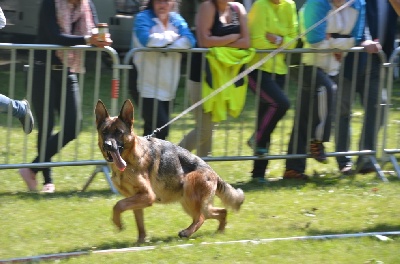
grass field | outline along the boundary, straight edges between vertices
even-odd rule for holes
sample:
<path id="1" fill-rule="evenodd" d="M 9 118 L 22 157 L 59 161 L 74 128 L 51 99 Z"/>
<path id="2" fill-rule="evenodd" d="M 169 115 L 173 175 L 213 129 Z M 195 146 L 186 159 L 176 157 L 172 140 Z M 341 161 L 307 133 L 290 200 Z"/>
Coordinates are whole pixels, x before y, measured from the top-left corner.
<path id="1" fill-rule="evenodd" d="M 269 167 L 269 184 L 261 185 L 250 182 L 251 161 L 229 162 L 211 162 L 211 166 L 228 182 L 245 190 L 246 199 L 240 212 L 229 214 L 227 228 L 225 234 L 214 234 L 218 224 L 212 220 L 207 221 L 200 230 L 189 239 L 179 239 L 177 232 L 188 226 L 191 220 L 182 211 L 179 205 L 155 205 L 145 210 L 145 222 L 149 240 L 137 251 L 102 254 L 100 250 L 120 249 L 139 246 L 135 244 L 137 233 L 132 214 L 128 211 L 122 215 L 126 229 L 118 233 L 110 220 L 113 205 L 122 197 L 111 192 L 103 175 L 98 175 L 86 193 L 79 191 L 96 166 L 64 167 L 54 167 L 54 176 L 57 192 L 53 194 L 26 193 L 26 187 L 14 169 L 0 171 L 1 182 L 0 189 L 0 260 L 46 254 L 55 254 L 84 251 L 89 254 L 53 261 L 59 263 L 123 263 L 127 262 L 144 263 L 399 263 L 400 236 L 392 235 L 385 241 L 376 236 L 324 239 L 262 241 L 262 239 L 285 238 L 300 236 L 332 235 L 400 231 L 400 210 L 398 204 L 400 197 L 400 182 L 396 176 L 388 174 L 389 183 L 384 183 L 373 174 L 344 178 L 337 172 L 336 161 L 329 157 L 329 164 L 323 166 L 309 159 L 307 173 L 314 176 L 309 182 L 294 181 L 286 182 L 279 179 L 284 169 L 284 160 L 272 160 Z M 244 143 L 251 134 L 254 117 L 253 105 L 247 105 L 240 123 L 220 124 L 215 137 L 223 140 L 215 141 L 216 155 L 223 155 L 227 145 L 243 145 L 239 148 L 231 147 L 227 150 L 250 155 L 251 151 Z M 79 137 L 77 158 L 73 154 L 77 144 L 70 144 L 61 152 L 62 160 L 85 159 L 102 159 L 93 143 L 93 91 L 85 89 L 84 121 L 83 130 Z M 11 131 L 11 146 L 2 151 L 0 158 L 12 163 L 20 160 L 20 154 L 15 147 L 26 139 L 17 123 L 13 123 Z M 280 153 L 287 142 L 281 138 L 288 138 L 290 123 L 280 124 L 274 136 L 274 153 Z M 183 118 L 181 123 L 173 124 L 170 140 L 176 143 L 193 123 L 190 115 Z M 36 129 L 28 138 L 26 160 L 30 160 L 35 154 Z M 398 127 L 389 123 L 389 146 L 398 146 Z M 398 109 L 399 83 L 395 82 L 394 107 L 390 120 L 400 120 Z M 100 98 L 109 98 L 108 77 L 104 75 L 102 81 L 105 87 L 100 92 Z M 4 118 L 1 123 L 0 133 L 7 134 Z M 185 106 L 178 103 L 174 115 L 178 114 Z M 16 97 L 23 96 L 23 91 L 16 89 Z M 385 170 L 392 170 L 391 164 L 385 164 Z M 1 81 L 8 77 L 4 73 L 0 73 Z M 288 114 L 287 121 L 293 117 L 292 109 Z M 23 76 L 19 76 L 16 82 L 23 81 Z M 89 75 L 87 82 L 93 82 Z M 354 131 L 360 130 L 356 124 Z M 243 133 L 235 133 L 240 128 Z"/>

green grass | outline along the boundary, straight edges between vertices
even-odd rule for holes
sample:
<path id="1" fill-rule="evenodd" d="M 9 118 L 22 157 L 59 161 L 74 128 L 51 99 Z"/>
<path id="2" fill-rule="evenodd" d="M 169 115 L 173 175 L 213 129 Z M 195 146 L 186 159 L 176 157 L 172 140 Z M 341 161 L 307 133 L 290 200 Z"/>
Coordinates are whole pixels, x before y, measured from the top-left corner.
<path id="1" fill-rule="evenodd" d="M 396 176 L 388 175 L 389 183 L 383 183 L 373 174 L 344 178 L 338 174 L 335 160 L 329 157 L 329 164 L 323 166 L 313 160 L 308 160 L 307 172 L 314 177 L 307 183 L 298 181 L 286 182 L 276 179 L 283 174 L 284 160 L 270 160 L 268 177 L 272 180 L 264 186 L 249 182 L 252 161 L 228 162 L 211 162 L 211 166 L 229 183 L 244 190 L 247 199 L 238 213 L 229 212 L 227 228 L 225 234 L 214 234 L 218 224 L 212 220 L 206 221 L 202 228 L 189 239 L 179 239 L 177 232 L 188 226 L 191 221 L 178 205 L 155 205 L 145 210 L 145 222 L 149 239 L 142 247 L 154 245 L 155 249 L 133 252 L 101 254 L 97 253 L 60 260 L 61 263 L 239 263 L 399 263 L 400 236 L 391 236 L 389 241 L 382 241 L 375 237 L 349 238 L 314 240 L 297 240 L 254 243 L 262 239 L 368 232 L 400 231 L 400 211 L 398 207 L 400 182 Z M 98 174 L 86 193 L 80 190 L 96 166 L 76 167 L 57 167 L 53 169 L 57 193 L 47 195 L 25 192 L 26 187 L 15 169 L 0 170 L 1 185 L 0 190 L 0 260 L 12 258 L 69 252 L 117 249 L 136 246 L 137 231 L 131 212 L 123 213 L 124 230 L 118 233 L 110 220 L 113 205 L 123 197 L 111 193 L 103 175 Z M 241 118 L 221 123 L 214 137 L 214 155 L 251 155 L 251 149 L 244 144 L 254 129 L 254 106 L 248 102 Z M 67 146 L 54 160 L 102 160 L 95 143 L 93 108 L 93 91 L 89 88 L 84 88 L 84 119 L 83 130 L 78 139 Z M 7 163 L 29 162 L 36 154 L 35 145 L 37 131 L 25 138 L 17 122 L 10 128 L 11 135 L 8 139 L 13 143 L 5 147 L 6 137 L 0 138 L 3 149 L 0 153 L 0 162 Z M 294 113 L 292 109 L 274 133 L 272 155 L 285 152 Z M 176 143 L 194 125 L 190 113 L 171 126 L 170 141 Z M 398 124 L 391 122 L 388 126 L 390 136 L 388 140 L 392 149 L 398 145 Z M 109 77 L 104 73 L 100 98 L 109 98 Z M 399 120 L 398 106 L 399 90 L 394 92 L 394 105 L 390 120 Z M 3 117 L 0 121 L 0 133 L 7 136 L 9 131 Z M 354 132 L 358 131 L 362 120 L 359 116 L 354 116 Z M 174 115 L 180 113 L 185 106 L 177 99 Z M 27 153 L 21 156 L 19 145 L 27 140 Z M 359 135 L 355 132 L 352 149 L 356 149 Z M 17 88 L 15 97 L 22 97 L 25 92 Z M 0 72 L 0 81 L 8 80 L 6 73 Z M 254 242 L 230 244 L 226 242 L 248 240 Z M 140 133 L 141 117 L 136 117 Z M 385 164 L 385 170 L 392 170 L 391 164 Z M 247 101 L 252 102 L 253 96 L 249 92 Z M 89 73 L 87 83 L 94 82 Z M 179 89 L 178 99 L 182 96 L 183 90 Z M 327 144 L 331 151 L 333 144 Z M 355 112 L 361 111 L 358 105 Z M 23 75 L 16 79 L 22 81 Z M 216 206 L 221 203 L 216 199 Z"/>
<path id="2" fill-rule="evenodd" d="M 229 214 L 227 228 L 225 234 L 214 234 L 217 223 L 211 220 L 206 222 L 201 229 L 188 240 L 178 238 L 177 232 L 189 225 L 190 219 L 182 211 L 179 205 L 156 205 L 145 210 L 145 221 L 148 233 L 148 241 L 144 246 L 157 246 L 154 250 L 138 252 L 82 256 L 64 262 L 69 263 L 118 263 L 126 261 L 131 258 L 140 263 L 208 263 L 213 260 L 228 263 L 263 263 L 267 262 L 280 263 L 322 263 L 363 263 L 371 258 L 388 263 L 396 263 L 400 239 L 394 235 L 391 241 L 379 241 L 376 237 L 297 241 L 279 241 L 266 243 L 222 244 L 203 245 L 202 242 L 230 241 L 348 233 L 398 231 L 400 213 L 398 209 L 399 190 L 399 181 L 393 178 L 389 184 L 382 183 L 372 175 L 358 176 L 354 179 L 341 179 L 333 175 L 317 178 L 308 183 L 295 182 L 285 183 L 280 181 L 272 182 L 265 187 L 246 182 L 248 177 L 233 163 L 216 162 L 211 165 L 223 176 L 229 175 L 234 186 L 243 188 L 246 194 L 246 200 L 240 212 Z M 110 193 L 103 179 L 96 180 L 87 193 L 77 192 L 89 171 L 84 167 L 72 172 L 65 168 L 60 168 L 56 173 L 57 193 L 48 195 L 35 194 L 23 192 L 23 185 L 16 175 L 7 175 L 5 170 L 1 172 L 3 183 L 0 189 L 1 212 L 0 221 L 2 228 L 0 259 L 80 251 L 101 250 L 134 247 L 137 233 L 131 212 L 123 213 L 123 219 L 126 229 L 118 233 L 110 220 L 113 205 L 122 197 Z M 172 248 L 183 244 L 194 244 L 187 248 Z"/>

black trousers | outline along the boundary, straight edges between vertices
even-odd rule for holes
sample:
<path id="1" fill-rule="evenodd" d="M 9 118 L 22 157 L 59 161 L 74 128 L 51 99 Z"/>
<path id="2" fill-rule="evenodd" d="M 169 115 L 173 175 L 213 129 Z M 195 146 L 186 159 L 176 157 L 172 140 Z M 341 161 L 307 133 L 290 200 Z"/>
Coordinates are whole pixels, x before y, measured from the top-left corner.
<path id="1" fill-rule="evenodd" d="M 44 65 L 35 65 L 34 71 L 32 101 L 38 129 L 38 136 L 37 145 L 38 155 L 33 161 L 33 163 L 44 162 L 50 162 L 52 157 L 59 152 L 58 143 L 61 136 L 61 147 L 63 147 L 69 142 L 76 138 L 79 132 L 76 128 L 80 128 L 82 117 L 80 110 L 81 104 L 81 100 L 79 92 L 78 80 L 76 74 L 68 72 L 65 94 L 65 110 L 63 114 L 64 123 L 60 125 L 60 131 L 56 132 L 53 131 L 57 114 L 61 115 L 62 97 L 62 70 L 51 70 L 50 84 L 49 89 L 46 94 L 46 86 L 45 82 L 46 72 L 45 70 L 46 66 Z M 44 184 L 52 183 L 51 168 L 31 168 L 35 173 L 42 171 L 44 178 Z"/>
<path id="2" fill-rule="evenodd" d="M 170 110 L 169 105 L 173 101 L 162 101 L 152 98 L 143 98 L 142 105 L 143 105 L 142 110 L 142 117 L 144 120 L 144 129 L 143 136 L 151 135 L 156 128 L 159 128 L 168 123 L 169 119 L 169 115 Z M 165 140 L 167 137 L 169 132 L 169 128 L 168 126 L 155 133 L 155 137 Z M 153 117 L 156 110 L 155 120 Z"/>

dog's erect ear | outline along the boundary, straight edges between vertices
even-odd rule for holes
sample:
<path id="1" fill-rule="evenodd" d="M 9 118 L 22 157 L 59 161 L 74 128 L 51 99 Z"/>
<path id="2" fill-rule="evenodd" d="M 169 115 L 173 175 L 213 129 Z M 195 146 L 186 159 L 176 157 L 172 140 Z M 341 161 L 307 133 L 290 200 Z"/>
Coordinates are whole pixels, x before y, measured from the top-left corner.
<path id="1" fill-rule="evenodd" d="M 130 128 L 132 127 L 134 120 L 134 108 L 132 103 L 128 98 L 124 103 L 120 111 L 120 115 L 117 117 L 120 119 Z"/>
<path id="2" fill-rule="evenodd" d="M 109 114 L 103 102 L 99 99 L 96 105 L 95 110 L 96 120 L 96 124 L 97 126 L 103 122 L 106 118 L 109 118 Z"/>

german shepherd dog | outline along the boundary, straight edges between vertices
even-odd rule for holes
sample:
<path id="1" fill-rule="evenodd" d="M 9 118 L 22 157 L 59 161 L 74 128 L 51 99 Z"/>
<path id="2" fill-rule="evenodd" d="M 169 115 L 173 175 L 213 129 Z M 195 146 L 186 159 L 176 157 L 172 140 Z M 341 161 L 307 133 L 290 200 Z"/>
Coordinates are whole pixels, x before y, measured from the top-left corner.
<path id="1" fill-rule="evenodd" d="M 218 232 L 224 231 L 226 224 L 227 210 L 223 208 L 217 208 L 213 206 L 213 199 L 215 195 L 221 199 L 224 205 L 228 206 L 234 210 L 239 210 L 245 198 L 242 189 L 235 189 L 230 185 L 222 180 L 212 168 L 199 157 L 182 148 L 167 141 L 151 137 L 143 137 L 135 135 L 133 128 L 133 118 L 134 108 L 130 100 L 125 100 L 118 117 L 111 117 L 102 101 L 99 100 L 95 108 L 96 122 L 98 133 L 98 145 L 104 157 L 112 169 L 112 181 L 117 189 L 125 198 L 117 202 L 113 208 L 113 223 L 122 230 L 121 213 L 127 210 L 133 210 L 138 230 L 138 243 L 144 243 L 146 235 L 144 224 L 143 209 L 150 206 L 155 202 L 165 204 L 175 202 L 180 202 L 185 212 L 191 216 L 193 221 L 189 226 L 178 233 L 179 237 L 189 237 L 200 228 L 206 219 L 215 219 L 219 220 Z"/>

